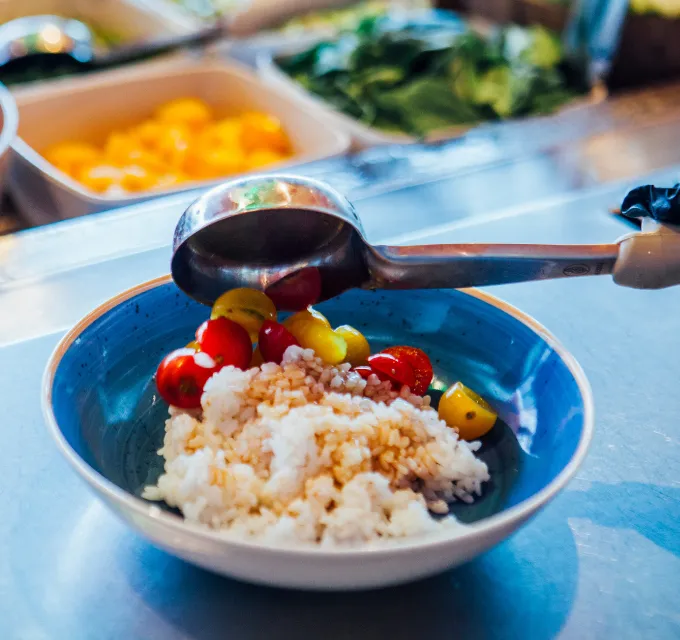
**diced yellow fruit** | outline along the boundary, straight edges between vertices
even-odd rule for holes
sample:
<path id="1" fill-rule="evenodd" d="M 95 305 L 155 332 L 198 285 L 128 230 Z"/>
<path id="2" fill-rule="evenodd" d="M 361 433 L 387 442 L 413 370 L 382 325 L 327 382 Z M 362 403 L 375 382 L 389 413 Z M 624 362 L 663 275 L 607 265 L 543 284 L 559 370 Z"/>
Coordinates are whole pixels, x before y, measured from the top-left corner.
<path id="1" fill-rule="evenodd" d="M 249 154 L 246 159 L 247 169 L 254 170 L 275 164 L 276 163 L 281 162 L 288 157 L 276 151 L 266 150 L 256 150 Z"/>
<path id="2" fill-rule="evenodd" d="M 231 175 L 245 169 L 245 159 L 242 153 L 237 149 L 226 149 L 218 148 L 211 151 L 203 152 L 198 151 L 189 154 L 185 166 L 186 172 L 193 177 L 200 179 L 212 179 Z"/>
<path id="3" fill-rule="evenodd" d="M 148 120 L 135 127 L 132 131 L 132 136 L 145 147 L 151 149 L 155 149 L 158 141 L 163 134 L 164 128 L 168 125 L 154 120 Z"/>
<path id="4" fill-rule="evenodd" d="M 126 133 L 112 132 L 108 137 L 104 146 L 104 154 L 107 161 L 120 166 L 129 163 L 131 154 L 135 151 L 141 150 L 142 148 L 138 141 L 132 136 Z"/>
<path id="5" fill-rule="evenodd" d="M 127 165 L 122 170 L 121 186 L 128 191 L 135 192 L 147 190 L 152 188 L 156 185 L 157 179 L 157 175 L 138 165 Z"/>
<path id="6" fill-rule="evenodd" d="M 156 183 L 154 188 L 159 189 L 171 189 L 181 184 L 189 181 L 188 177 L 182 174 L 178 173 L 167 173 L 158 176 Z"/>
<path id="7" fill-rule="evenodd" d="M 226 292 L 216 300 L 212 309 L 211 318 L 226 317 L 243 326 L 248 332 L 253 343 L 257 342 L 259 331 L 263 323 L 267 319 L 275 321 L 277 317 L 275 305 L 265 293 L 251 288 L 238 288 Z"/>
<path id="8" fill-rule="evenodd" d="M 177 169 L 181 169 L 185 163 L 192 140 L 191 133 L 187 127 L 182 125 L 172 125 L 165 128 L 162 135 L 158 141 L 156 147 L 162 158 L 172 167 Z"/>
<path id="9" fill-rule="evenodd" d="M 44 154 L 46 160 L 64 172 L 71 174 L 75 174 L 87 166 L 90 166 L 100 161 L 101 153 L 92 145 L 86 143 L 72 142 L 65 142 L 53 146 L 46 150 Z"/>
<path id="10" fill-rule="evenodd" d="M 129 163 L 141 166 L 151 172 L 158 174 L 162 174 L 170 170 L 171 166 L 156 154 L 147 151 L 142 149 L 136 149 L 129 154 Z"/>
<path id="11" fill-rule="evenodd" d="M 259 149 L 265 149 L 279 152 L 283 154 L 289 153 L 291 147 L 290 142 L 279 120 L 264 113 L 252 112 L 241 115 L 242 124 L 241 141 L 244 149 L 248 151 L 253 151 Z"/>
<path id="12" fill-rule="evenodd" d="M 44 153 L 45 158 L 56 167 L 95 191 L 114 195 L 126 192 L 169 188 L 191 180 L 210 180 L 269 166 L 290 157 L 292 148 L 280 121 L 265 113 L 251 112 L 216 120 L 209 106 L 200 99 L 188 97 L 174 100 L 160 106 L 153 117 L 127 129 L 112 131 L 101 146 L 77 142 L 65 142 L 48 148 Z"/>
<path id="13" fill-rule="evenodd" d="M 181 124 L 186 125 L 193 129 L 199 128 L 208 123 L 212 118 L 212 112 L 209 106 L 201 100 L 196 98 L 180 98 L 169 102 L 159 107 L 156 113 L 157 118 L 161 121 L 176 124 Z"/>
<path id="14" fill-rule="evenodd" d="M 242 123 L 237 118 L 227 118 L 205 128 L 200 135 L 199 144 L 202 148 L 207 149 L 222 148 L 241 149 L 241 137 Z"/>
<path id="15" fill-rule="evenodd" d="M 448 389 L 441 398 L 438 411 L 440 419 L 444 420 L 449 426 L 456 429 L 462 439 L 470 441 L 480 438 L 492 429 L 497 419 L 497 414 L 483 398 L 470 389 L 464 386 L 461 382 L 457 382 Z"/>
<path id="16" fill-rule="evenodd" d="M 140 141 L 132 135 L 117 133 L 112 133 L 108 138 L 104 150 L 106 161 L 114 165 L 121 167 L 128 165 L 136 165 L 141 166 L 150 171 L 157 173 L 162 173 L 168 171 L 169 165 L 157 152 L 146 149 Z"/>
<path id="17" fill-rule="evenodd" d="M 361 332 L 354 328 L 348 325 L 343 325 L 335 329 L 335 333 L 341 336 L 345 341 L 347 345 L 347 352 L 345 360 L 354 366 L 364 365 L 370 355 L 370 347 L 368 342 Z"/>
<path id="18" fill-rule="evenodd" d="M 78 175 L 78 179 L 83 185 L 92 190 L 98 192 L 106 192 L 110 187 L 121 184 L 123 173 L 121 169 L 110 165 L 95 165 L 85 169 Z"/>

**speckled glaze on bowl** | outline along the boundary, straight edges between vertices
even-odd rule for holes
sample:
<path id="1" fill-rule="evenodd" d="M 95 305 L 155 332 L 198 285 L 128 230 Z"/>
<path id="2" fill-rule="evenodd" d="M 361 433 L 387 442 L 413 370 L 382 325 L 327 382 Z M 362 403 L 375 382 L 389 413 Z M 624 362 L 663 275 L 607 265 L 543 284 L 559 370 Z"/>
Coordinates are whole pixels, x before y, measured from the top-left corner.
<path id="1" fill-rule="evenodd" d="M 186 297 L 167 276 L 123 292 L 88 315 L 62 339 L 48 362 L 41 393 L 47 427 L 65 458 L 108 506 L 153 543 L 190 562 L 225 575 L 277 586 L 319 589 L 357 589 L 401 583 L 430 575 L 467 561 L 505 539 L 562 489 L 584 459 L 593 432 L 593 404 L 589 385 L 577 362 L 546 330 L 519 311 L 486 294 L 474 291 L 349 292 L 318 307 L 336 325 L 349 322 L 363 330 L 374 348 L 396 343 L 417 345 L 426 350 L 433 360 L 437 384 L 443 388 L 458 378 L 487 397 L 499 409 L 500 423 L 484 438 L 481 454 L 490 467 L 492 479 L 483 496 L 473 505 L 454 505 L 454 513 L 469 526 L 432 537 L 416 538 L 389 547 L 331 551 L 314 548 L 283 548 L 230 540 L 216 532 L 186 523 L 176 513 L 140 499 L 141 489 L 162 471 L 162 460 L 155 454 L 162 441 L 167 406 L 156 396 L 152 375 L 163 354 L 190 341 L 196 328 L 209 314 L 209 309 Z"/>

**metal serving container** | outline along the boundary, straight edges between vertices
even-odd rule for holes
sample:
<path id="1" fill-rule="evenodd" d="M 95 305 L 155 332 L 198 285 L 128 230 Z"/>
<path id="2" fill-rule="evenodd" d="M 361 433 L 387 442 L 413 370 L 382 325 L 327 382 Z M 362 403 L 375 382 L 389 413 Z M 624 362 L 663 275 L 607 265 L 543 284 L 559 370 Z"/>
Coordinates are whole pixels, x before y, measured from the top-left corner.
<path id="1" fill-rule="evenodd" d="M 172 34 L 180 35 L 191 32 L 198 28 L 199 23 L 180 11 L 164 5 L 162 0 L 23 0 L 19 3 L 15 0 L 0 0 L 0 24 L 23 16 L 47 14 L 79 19 L 93 28 L 95 32 L 100 31 L 120 37 L 123 42 L 146 39 Z M 28 91 L 39 91 L 55 82 L 64 83 L 69 81 L 75 76 L 67 76 L 53 80 L 43 80 L 12 85 L 11 90 L 16 95 Z"/>
<path id="2" fill-rule="evenodd" d="M 290 160 L 271 166 L 274 170 L 343 153 L 349 146 L 349 138 L 332 127 L 314 109 L 302 106 L 276 89 L 268 86 L 246 68 L 236 64 L 207 58 L 197 60 L 186 57 L 146 63 L 135 67 L 82 77 L 35 92 L 17 97 L 20 119 L 19 135 L 12 147 L 9 187 L 21 214 L 31 224 L 42 224 L 141 202 L 163 195 L 212 187 L 225 178 L 187 183 L 175 188 L 108 196 L 90 190 L 60 171 L 41 156 L 41 151 L 53 144 L 68 140 L 102 142 L 110 131 L 131 126 L 149 116 L 158 105 L 178 97 L 194 96 L 202 99 L 221 114 L 237 113 L 247 110 L 262 110 L 279 118 L 289 134 L 295 154 Z"/>

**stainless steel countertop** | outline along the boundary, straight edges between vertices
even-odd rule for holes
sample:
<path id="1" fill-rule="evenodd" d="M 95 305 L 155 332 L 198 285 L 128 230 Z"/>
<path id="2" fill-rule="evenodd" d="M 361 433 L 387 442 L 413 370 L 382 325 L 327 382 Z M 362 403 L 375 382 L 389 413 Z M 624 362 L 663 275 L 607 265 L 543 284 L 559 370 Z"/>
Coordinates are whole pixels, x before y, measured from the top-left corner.
<path id="1" fill-rule="evenodd" d="M 479 638 L 668 639 L 680 637 L 680 399 L 678 392 L 680 288 L 648 293 L 617 288 L 608 277 L 498 287 L 493 292 L 537 317 L 573 350 L 593 384 L 597 414 L 596 432 L 590 456 L 568 489 L 514 537 L 473 562 L 433 579 L 400 588 L 359 594 L 305 594 L 250 586 L 214 576 L 166 555 L 128 530 L 93 497 L 60 457 L 44 429 L 39 404 L 39 384 L 46 358 L 65 328 L 98 303 L 125 288 L 168 271 L 170 230 L 185 204 L 182 198 L 10 238 L 0 245 L 0 364 L 4 475 L 0 488 L 0 626 L 1 638 L 173 640 L 183 638 Z M 444 181 L 384 199 L 366 199 L 358 204 L 373 241 L 429 242 L 466 241 L 588 242 L 611 241 L 627 229 L 606 212 L 624 194 L 626 183 L 613 183 L 584 191 L 547 193 L 541 202 L 502 207 L 491 197 L 486 215 L 466 216 L 464 202 L 450 197 L 457 184 Z M 410 223 L 417 212 L 434 204 L 445 207 L 432 230 L 419 231 Z M 108 254 L 95 259 L 87 250 L 93 241 L 103 248 L 110 239 Z M 671 169 L 656 177 L 660 183 L 675 179 L 680 170 Z M 395 224 L 378 220 L 394 210 Z M 58 245 L 68 260 L 52 259 Z"/>
<path id="2" fill-rule="evenodd" d="M 509 286 L 492 291 L 530 313 L 556 333 L 582 362 L 594 388 L 597 416 L 596 434 L 588 460 L 568 489 L 513 538 L 477 560 L 437 578 L 396 589 L 359 594 L 313 595 L 248 586 L 213 576 L 166 555 L 132 533 L 98 503 L 61 460 L 43 426 L 39 403 L 39 387 L 44 363 L 62 332 L 91 308 L 124 289 L 168 271 L 173 225 L 193 196 L 179 197 L 0 238 L 0 395 L 5 471 L 0 493 L 0 638 L 173 640 L 181 638 L 488 638 L 661 639 L 680 638 L 680 402 L 678 380 L 680 289 L 644 293 L 616 288 L 607 277 Z M 429 150 L 377 150 L 304 169 L 353 194 L 371 241 L 408 244 L 446 241 L 609 242 L 628 229 L 609 215 L 635 176 L 651 173 L 650 182 L 671 183 L 680 177 L 680 113 L 676 109 L 680 87 L 668 87 L 547 120 L 482 130 L 432 155 Z"/>

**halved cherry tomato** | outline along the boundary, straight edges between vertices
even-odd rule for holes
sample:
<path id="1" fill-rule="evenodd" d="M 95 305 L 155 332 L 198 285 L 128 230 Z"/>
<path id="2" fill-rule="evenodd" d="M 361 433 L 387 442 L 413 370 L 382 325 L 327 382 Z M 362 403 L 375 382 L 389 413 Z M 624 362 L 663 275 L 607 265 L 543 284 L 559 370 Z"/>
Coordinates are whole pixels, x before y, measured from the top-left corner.
<path id="1" fill-rule="evenodd" d="M 266 293 L 272 300 L 279 310 L 297 311 L 317 302 L 320 298 L 322 285 L 321 275 L 317 267 L 307 267 L 279 281 L 267 289 Z"/>
<path id="2" fill-rule="evenodd" d="M 335 329 L 335 333 L 343 338 L 347 344 L 347 352 L 345 360 L 354 366 L 364 365 L 370 355 L 370 346 L 363 334 L 353 327 L 349 325 L 343 325 Z"/>
<path id="3" fill-rule="evenodd" d="M 460 382 L 457 382 L 448 389 L 440 399 L 438 410 L 440 419 L 444 420 L 449 426 L 456 429 L 462 439 L 470 441 L 478 439 L 490 431 L 495 424 L 498 416 L 486 400 Z"/>
<path id="4" fill-rule="evenodd" d="M 158 367 L 156 374 L 156 384 L 160 395 L 169 404 L 180 408 L 189 409 L 200 407 L 200 402 L 204 386 L 207 381 L 218 369 L 214 360 L 206 353 L 197 352 L 190 348 L 182 348 L 172 352 L 165 357 Z"/>
<path id="5" fill-rule="evenodd" d="M 287 328 L 297 340 L 302 347 L 306 349 L 312 349 L 318 357 L 328 364 L 337 364 L 341 363 L 345 360 L 347 353 L 347 344 L 342 336 L 338 335 L 329 327 L 318 321 L 313 321 L 309 322 L 294 322 Z"/>
<path id="6" fill-rule="evenodd" d="M 422 396 L 426 394 L 433 377 L 433 370 L 430 359 L 425 352 L 418 348 L 410 346 L 394 346 L 383 350 L 382 353 L 390 354 L 410 365 L 415 374 L 415 385 L 410 389 L 413 394 Z"/>
<path id="7" fill-rule="evenodd" d="M 290 316 L 283 321 L 284 326 L 292 332 L 296 329 L 311 323 L 317 322 L 330 329 L 331 325 L 325 316 L 311 306 Z"/>
<path id="8" fill-rule="evenodd" d="M 299 342 L 291 332 L 286 327 L 279 323 L 268 320 L 264 321 L 259 333 L 258 347 L 265 362 L 272 362 L 280 364 L 287 348 L 294 345 L 299 346 Z"/>
<path id="9" fill-rule="evenodd" d="M 327 318 L 311 307 L 300 311 L 285 319 L 283 324 L 294 336 L 302 347 L 311 349 L 325 362 L 329 364 L 338 364 L 345 360 L 347 353 L 347 344 L 342 336 L 333 331 Z"/>
<path id="10" fill-rule="evenodd" d="M 411 389 L 414 387 L 416 379 L 414 370 L 407 362 L 388 353 L 380 353 L 369 356 L 367 360 L 370 367 L 377 372 L 381 372 L 386 375 L 394 382 L 400 385 L 406 385 Z"/>
<path id="11" fill-rule="evenodd" d="M 243 369 L 248 368 L 252 355 L 252 344 L 248 332 L 239 324 L 224 317 L 219 317 L 204 322 L 196 332 L 196 339 L 202 352 L 206 353 L 214 359 L 218 369 L 230 365 Z"/>
<path id="12" fill-rule="evenodd" d="M 367 380 L 371 375 L 376 375 L 382 382 L 386 381 L 390 381 L 392 384 L 392 380 L 385 374 L 379 371 L 377 371 L 366 365 L 362 365 L 353 368 L 353 372 L 354 371 L 359 374 L 362 378 Z"/>
<path id="13" fill-rule="evenodd" d="M 210 318 L 225 317 L 238 323 L 247 330 L 253 343 L 257 341 L 259 331 L 265 319 L 276 320 L 277 316 L 276 307 L 270 298 L 262 292 L 251 288 L 238 288 L 227 291 L 214 302 Z"/>

